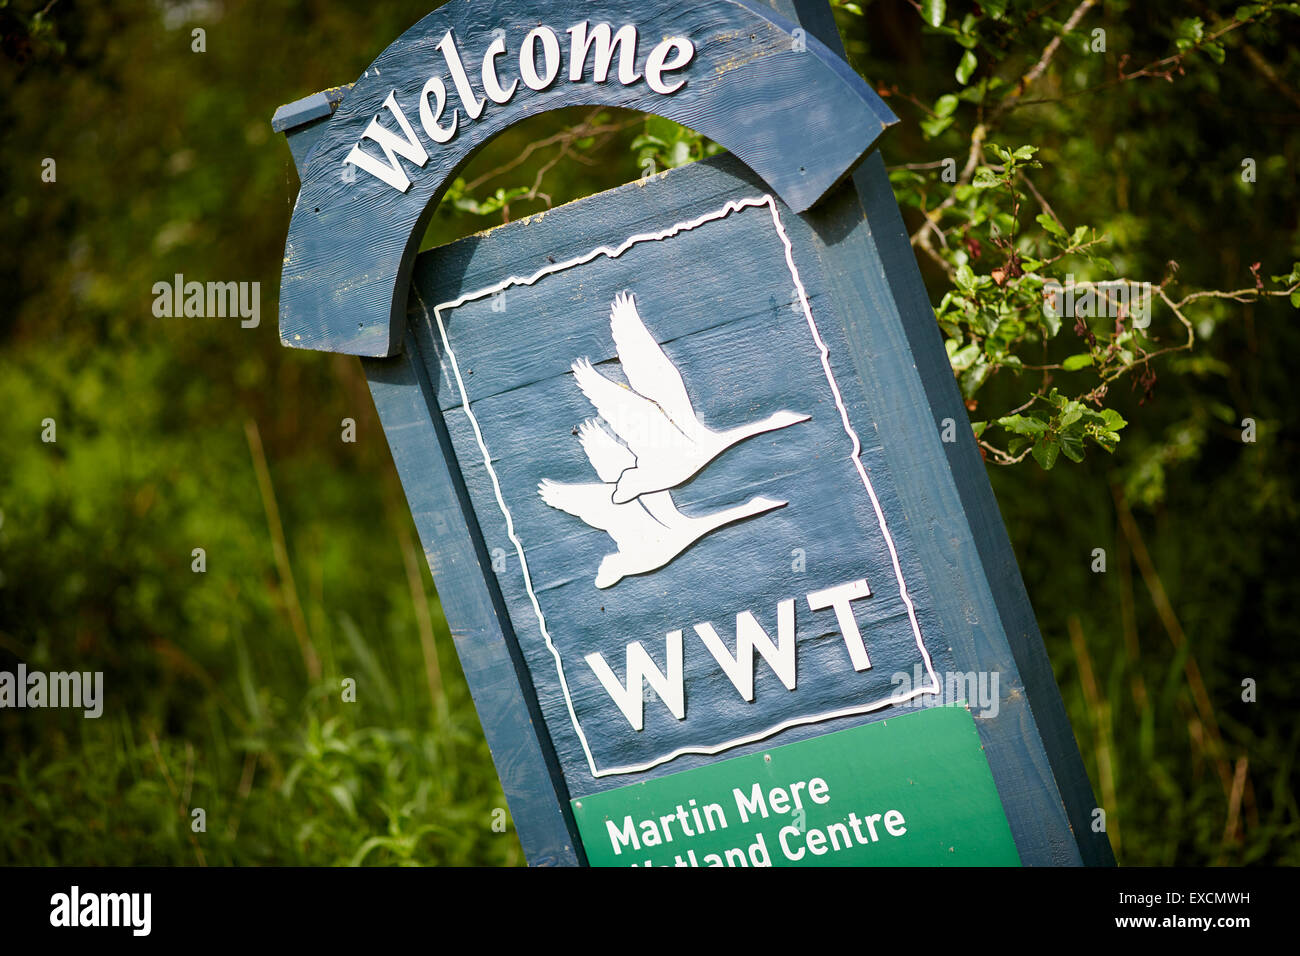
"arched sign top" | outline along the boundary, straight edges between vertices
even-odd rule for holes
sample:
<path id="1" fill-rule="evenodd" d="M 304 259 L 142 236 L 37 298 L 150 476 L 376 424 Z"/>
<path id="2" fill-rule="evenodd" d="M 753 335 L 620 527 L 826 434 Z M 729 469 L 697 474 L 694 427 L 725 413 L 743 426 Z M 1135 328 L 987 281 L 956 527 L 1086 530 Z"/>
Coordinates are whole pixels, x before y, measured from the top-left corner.
<path id="1" fill-rule="evenodd" d="M 387 48 L 349 90 L 303 165 L 301 187 L 286 242 L 280 297 L 280 339 L 287 346 L 380 357 L 400 351 L 411 269 L 427 219 L 456 171 L 479 147 L 510 125 L 543 112 L 570 106 L 623 107 L 666 116 L 719 142 L 755 170 L 794 211 L 807 210 L 853 167 L 895 118 L 871 88 L 821 42 L 777 15 L 746 0 L 697 0 L 681 2 L 539 0 L 523 6 L 515 0 L 454 0 L 423 18 Z"/>

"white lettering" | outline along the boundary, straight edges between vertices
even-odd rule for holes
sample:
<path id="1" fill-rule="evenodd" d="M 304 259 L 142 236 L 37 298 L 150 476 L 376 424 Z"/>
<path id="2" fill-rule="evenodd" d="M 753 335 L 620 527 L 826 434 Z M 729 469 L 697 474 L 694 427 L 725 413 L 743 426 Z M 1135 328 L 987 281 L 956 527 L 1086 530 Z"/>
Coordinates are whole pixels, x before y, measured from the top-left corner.
<path id="1" fill-rule="evenodd" d="M 422 125 L 426 133 L 435 143 L 442 144 L 448 142 L 455 136 L 459 120 L 459 111 L 454 110 L 450 126 L 445 128 L 438 124 L 446 105 L 447 93 L 444 82 L 439 77 L 431 77 L 426 83 L 421 92 L 419 110 Z M 436 98 L 436 104 L 431 110 L 428 99 L 431 93 Z"/>
<path id="2" fill-rule="evenodd" d="M 694 629 L 743 698 L 748 701 L 754 701 L 754 652 L 756 648 L 788 690 L 794 691 L 796 684 L 795 602 L 792 598 L 778 604 L 778 645 L 774 645 L 771 639 L 750 611 L 742 611 L 736 618 L 736 653 L 734 657 L 730 654 L 711 623 L 695 624 Z"/>
<path id="3" fill-rule="evenodd" d="M 448 31 L 436 47 L 443 55 L 458 95 L 469 119 L 474 120 L 480 116 L 486 101 L 476 96 L 473 91 L 463 64 L 451 30 Z"/>
<path id="4" fill-rule="evenodd" d="M 395 117 L 404 135 L 405 140 L 380 124 L 378 115 L 373 119 L 362 135 L 362 139 L 372 139 L 380 145 L 387 161 L 387 166 L 361 150 L 360 142 L 353 146 L 343 163 L 355 165 L 403 193 L 409 189 L 410 181 L 397 159 L 399 155 L 421 167 L 427 162 L 428 156 L 427 152 L 416 136 L 415 132 L 399 105 L 394 90 L 388 95 L 383 104 Z"/>
<path id="5" fill-rule="evenodd" d="M 645 78 L 648 86 L 656 93 L 664 95 L 672 94 L 687 83 L 684 77 L 670 84 L 663 81 L 663 73 L 679 71 L 688 65 L 694 54 L 694 45 L 689 39 L 682 37 L 673 37 L 664 40 L 652 49 L 647 59 L 645 69 Z M 670 60 L 670 53 L 674 54 Z"/>
<path id="6" fill-rule="evenodd" d="M 683 639 L 681 629 L 668 633 L 666 638 L 667 674 L 661 672 L 638 640 L 633 642 L 626 647 L 626 686 L 620 681 L 599 652 L 586 655 L 585 660 L 634 729 L 640 732 L 643 728 L 643 684 L 647 682 L 679 721 L 685 718 L 683 670 Z"/>
<path id="7" fill-rule="evenodd" d="M 502 87 L 496 70 L 495 59 L 506 53 L 506 46 L 504 36 L 499 35 L 488 48 L 483 59 L 481 72 L 484 89 L 490 99 L 497 104 L 505 104 L 512 98 L 518 86 L 518 80 L 513 81 L 508 89 Z"/>
<path id="8" fill-rule="evenodd" d="M 833 608 L 853 666 L 858 671 L 869 669 L 871 664 L 850 603 L 854 600 L 869 597 L 871 592 L 866 581 L 862 579 L 808 594 L 807 600 L 812 611 Z"/>
<path id="9" fill-rule="evenodd" d="M 620 855 L 624 847 L 630 846 L 639 851 L 640 845 L 632 817 L 627 815 L 620 830 L 610 819 L 606 821 L 608 832 L 615 855 Z"/>
<path id="10" fill-rule="evenodd" d="M 569 80 L 576 82 L 583 79 L 588 54 L 594 45 L 592 79 L 597 83 L 605 83 L 608 78 L 615 46 L 619 51 L 618 81 L 623 85 L 631 85 L 640 78 L 635 68 L 635 60 L 637 40 L 637 28 L 631 24 L 620 27 L 617 33 L 612 34 L 610 25 L 605 23 L 596 25 L 589 34 L 589 21 L 584 21 L 568 29 L 571 39 Z"/>
<path id="11" fill-rule="evenodd" d="M 519 62 L 521 76 L 528 87 L 536 91 L 544 90 L 552 84 L 558 75 L 560 68 L 560 46 L 556 34 L 549 27 L 536 27 L 526 35 L 521 46 Z M 539 75 L 536 66 L 536 43 L 541 40 L 543 56 L 543 74 Z"/>
<path id="12" fill-rule="evenodd" d="M 519 77 L 505 84 L 498 68 L 509 51 L 504 31 L 496 29 L 477 66 L 485 97 L 474 90 L 453 30 L 448 30 L 436 46 L 446 66 L 445 74 L 429 77 L 420 93 L 419 116 L 425 135 L 438 146 L 450 142 L 461 128 L 461 109 L 467 124 L 480 118 L 488 102 L 504 106 L 515 97 L 521 81 L 531 90 L 544 91 L 563 73 L 574 83 L 589 78 L 596 83 L 606 83 L 616 65 L 616 81 L 627 87 L 643 78 L 637 67 L 638 27 L 630 23 L 617 27 L 585 20 L 568 28 L 567 71 L 559 36 L 552 28 L 540 24 L 524 35 L 518 55 Z M 378 113 L 344 159 L 344 182 L 353 183 L 355 174 L 348 164 L 363 170 L 401 192 L 408 191 L 411 181 L 399 160 L 399 156 L 423 168 L 429 156 L 397 102 L 394 89 L 382 105 L 392 113 L 403 135 L 382 125 Z M 646 58 L 644 75 L 650 89 L 661 95 L 673 94 L 684 86 L 687 78 L 675 75 L 692 63 L 696 47 L 687 37 L 668 37 L 652 48 Z M 382 149 L 385 162 L 362 150 L 364 139 L 374 140 Z M 449 123 L 442 120 L 448 107 L 449 86 L 454 89 L 461 107 L 452 109 Z"/>

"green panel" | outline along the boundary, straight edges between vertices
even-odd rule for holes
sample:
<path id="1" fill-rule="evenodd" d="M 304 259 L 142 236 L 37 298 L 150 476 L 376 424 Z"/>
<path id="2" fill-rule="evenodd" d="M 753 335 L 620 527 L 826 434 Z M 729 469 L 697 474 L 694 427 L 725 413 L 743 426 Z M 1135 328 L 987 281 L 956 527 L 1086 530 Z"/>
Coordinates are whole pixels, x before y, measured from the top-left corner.
<path id="1" fill-rule="evenodd" d="M 794 743 L 572 801 L 574 814 L 589 861 L 594 866 L 674 865 L 723 866 L 943 866 L 1016 866 L 1020 861 L 970 712 L 963 706 L 934 708 Z"/>

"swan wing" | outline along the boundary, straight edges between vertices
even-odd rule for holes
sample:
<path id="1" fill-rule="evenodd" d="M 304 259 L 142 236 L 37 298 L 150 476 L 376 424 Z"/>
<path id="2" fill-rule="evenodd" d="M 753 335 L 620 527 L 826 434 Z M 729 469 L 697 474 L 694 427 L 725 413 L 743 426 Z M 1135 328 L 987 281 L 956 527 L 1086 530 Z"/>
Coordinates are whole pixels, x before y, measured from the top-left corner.
<path id="1" fill-rule="evenodd" d="M 633 295 L 620 292 L 611 305 L 611 331 L 623 370 L 632 388 L 657 404 L 670 419 L 688 436 L 699 430 L 699 423 L 680 373 L 645 326 L 636 307 Z"/>
<path id="2" fill-rule="evenodd" d="M 613 485 L 593 483 L 572 484 L 558 483 L 545 479 L 538 484 L 539 495 L 550 506 L 579 518 L 590 526 L 605 531 L 615 542 L 621 551 L 657 535 L 661 528 L 639 503 L 613 504 L 612 499 Z"/>
<path id="3" fill-rule="evenodd" d="M 636 458 L 629 448 L 621 443 L 595 420 L 586 420 L 579 428 L 579 438 L 587 457 L 602 481 L 608 483 L 616 483 L 624 471 L 636 465 Z"/>
<path id="4" fill-rule="evenodd" d="M 629 388 L 607 378 L 592 366 L 586 358 L 575 361 L 572 367 L 573 373 L 579 387 L 601 416 L 638 459 L 649 451 L 651 459 L 666 449 L 685 442 L 685 437 L 657 404 Z"/>
<path id="5" fill-rule="evenodd" d="M 659 491 L 641 495 L 636 500 L 642 504 L 650 517 L 660 524 L 667 531 L 676 531 L 689 524 L 691 519 L 678 510 L 669 491 Z"/>
<path id="6" fill-rule="evenodd" d="M 538 484 L 538 491 L 545 504 L 579 518 L 591 526 L 603 530 L 618 522 L 617 510 L 621 507 L 613 504 L 608 489 L 604 484 L 594 483 L 568 484 L 544 479 Z"/>

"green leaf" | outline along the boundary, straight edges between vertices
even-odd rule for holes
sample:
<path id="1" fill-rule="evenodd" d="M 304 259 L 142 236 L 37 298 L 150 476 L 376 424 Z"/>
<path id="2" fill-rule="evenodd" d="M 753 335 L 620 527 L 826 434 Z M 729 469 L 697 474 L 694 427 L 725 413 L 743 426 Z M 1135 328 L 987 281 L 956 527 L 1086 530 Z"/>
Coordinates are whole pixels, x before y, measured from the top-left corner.
<path id="1" fill-rule="evenodd" d="M 977 66 L 977 59 L 973 52 L 967 50 L 963 55 L 955 71 L 955 76 L 959 83 L 966 85 Z"/>
<path id="2" fill-rule="evenodd" d="M 963 371 L 970 367 L 980 356 L 980 349 L 977 343 L 971 343 L 952 354 L 950 358 L 950 363 L 954 371 Z"/>
<path id="3" fill-rule="evenodd" d="M 932 139 L 939 135 L 955 122 L 951 116 L 938 116 L 936 117 L 927 117 L 921 121 L 920 125 L 923 133 L 927 139 Z"/>
<path id="4" fill-rule="evenodd" d="M 955 271 L 954 280 L 957 286 L 964 291 L 974 291 L 976 284 L 976 280 L 973 272 L 968 265 L 964 264 L 958 266 Z"/>
<path id="5" fill-rule="evenodd" d="M 328 786 L 328 791 L 335 801 L 349 818 L 356 817 L 356 810 L 352 795 L 345 785 L 340 783 L 336 783 Z"/>
<path id="6" fill-rule="evenodd" d="M 1293 263 L 1293 269 L 1289 274 L 1283 275 L 1275 275 L 1270 277 L 1271 281 L 1287 285 L 1300 281 L 1300 262 Z"/>
<path id="7" fill-rule="evenodd" d="M 921 11 L 924 21 L 932 27 L 938 27 L 942 24 L 946 10 L 946 4 L 945 0 L 923 0 L 921 7 Z"/>
<path id="8" fill-rule="evenodd" d="M 1123 428 L 1128 423 L 1118 412 L 1112 408 L 1104 408 L 1100 413 L 1106 428 L 1110 431 L 1115 432 Z"/>
<path id="9" fill-rule="evenodd" d="M 1204 24 L 1200 18 L 1191 17 L 1178 21 L 1175 27 L 1175 45 L 1179 51 L 1185 51 L 1195 46 L 1204 36 Z"/>
<path id="10" fill-rule="evenodd" d="M 1089 366 L 1093 364 L 1093 358 L 1091 354 L 1087 353 L 1079 353 L 1067 357 L 1062 363 L 1063 370 L 1068 371 L 1075 371 Z"/>
<path id="11" fill-rule="evenodd" d="M 1051 470 L 1055 464 L 1061 447 L 1057 442 L 1044 440 L 1040 440 L 1034 444 L 1031 453 L 1037 463 L 1045 470 Z"/>
<path id="12" fill-rule="evenodd" d="M 1077 463 L 1082 462 L 1084 458 L 1085 448 L 1082 435 L 1077 432 L 1061 436 L 1060 444 L 1061 450 L 1069 459 Z"/>
<path id="13" fill-rule="evenodd" d="M 934 110 L 935 114 L 940 117 L 948 117 L 954 112 L 960 102 L 957 96 L 953 94 L 945 94 L 938 99 L 935 103 Z"/>
<path id="14" fill-rule="evenodd" d="M 1300 309 L 1300 290 L 1296 290 L 1290 294 L 1289 300 L 1293 307 Z"/>
<path id="15" fill-rule="evenodd" d="M 1108 431 L 1098 431 L 1091 433 L 1091 436 L 1098 445 L 1108 452 L 1112 453 L 1120 440 L 1120 436 L 1114 432 Z"/>
<path id="16" fill-rule="evenodd" d="M 682 132 L 681 127 L 675 122 L 664 117 L 652 114 L 646 118 L 646 135 L 665 143 L 679 138 Z"/>
<path id="17" fill-rule="evenodd" d="M 998 425 L 1016 434 L 1036 437 L 1045 434 L 1047 429 L 1046 423 L 1034 417 L 1017 414 L 1000 418 L 996 421 Z"/>
<path id="18" fill-rule="evenodd" d="M 964 397 L 972 397 L 982 385 L 992 370 L 992 366 L 990 366 L 981 355 L 976 362 L 968 369 L 962 373 L 960 383 Z"/>
<path id="19" fill-rule="evenodd" d="M 1041 213 L 1036 216 L 1036 221 L 1048 232 L 1063 239 L 1067 237 L 1067 233 L 1061 225 L 1047 213 Z"/>
<path id="20" fill-rule="evenodd" d="M 1203 37 L 1204 29 L 1203 21 L 1195 16 L 1177 21 L 1175 28 L 1175 35 L 1180 38 L 1195 40 L 1199 40 Z"/>
<path id="21" fill-rule="evenodd" d="M 1043 299 L 1043 320 L 1048 329 L 1049 337 L 1055 337 L 1060 330 L 1061 326 L 1060 315 L 1050 304 L 1048 300 Z"/>

